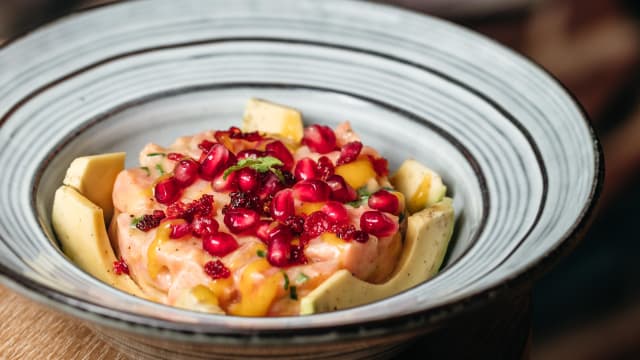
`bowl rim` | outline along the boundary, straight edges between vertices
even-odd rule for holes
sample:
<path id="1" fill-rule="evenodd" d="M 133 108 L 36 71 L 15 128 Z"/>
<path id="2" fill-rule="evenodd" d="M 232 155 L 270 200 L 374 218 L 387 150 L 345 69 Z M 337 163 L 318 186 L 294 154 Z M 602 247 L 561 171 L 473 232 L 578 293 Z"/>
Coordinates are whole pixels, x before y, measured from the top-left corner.
<path id="1" fill-rule="evenodd" d="M 525 59 L 546 75 L 568 95 L 568 99 L 578 110 L 590 137 L 594 153 L 594 172 L 588 197 L 576 219 L 558 241 L 536 260 L 501 282 L 483 289 L 457 300 L 395 317 L 340 325 L 336 327 L 317 327 L 294 329 L 274 329 L 262 330 L 258 333 L 247 329 L 239 329 L 233 333 L 224 333 L 178 329 L 171 326 L 172 321 L 152 319 L 160 325 L 149 324 L 150 317 L 134 313 L 126 313 L 131 319 L 108 315 L 108 313 L 121 313 L 125 312 L 65 294 L 53 288 L 49 288 L 29 279 L 0 262 L 0 283 L 31 299 L 48 305 L 63 312 L 107 327 L 158 338 L 194 342 L 208 342 L 212 340 L 246 344 L 246 337 L 250 335 L 252 342 L 274 344 L 293 344 L 290 338 L 281 337 L 284 333 L 289 334 L 293 331 L 303 340 L 299 343 L 323 343 L 329 341 L 324 335 L 329 331 L 343 341 L 364 337 L 373 338 L 395 331 L 406 333 L 423 333 L 434 327 L 458 317 L 471 310 L 480 308 L 498 297 L 519 294 L 530 290 L 530 284 L 542 276 L 577 246 L 595 218 L 604 183 L 605 166 L 602 145 L 586 111 L 573 93 L 553 74 L 540 64 L 526 55 L 518 53 L 483 35 L 446 20 L 438 19 L 448 25 L 477 35 L 515 56 Z M 129 1 L 105 3 L 78 9 L 33 28 L 25 30 L 7 39 L 0 46 L 0 52 L 15 42 L 32 34 L 52 27 L 59 23 L 98 9 L 116 6 L 126 6 Z M 395 5 L 358 1 L 359 6 L 376 7 L 429 18 L 434 16 L 400 8 Z M 9 117 L 11 110 L 0 122 L 0 128 Z M 107 311 L 95 312 L 91 308 L 98 308 Z"/>

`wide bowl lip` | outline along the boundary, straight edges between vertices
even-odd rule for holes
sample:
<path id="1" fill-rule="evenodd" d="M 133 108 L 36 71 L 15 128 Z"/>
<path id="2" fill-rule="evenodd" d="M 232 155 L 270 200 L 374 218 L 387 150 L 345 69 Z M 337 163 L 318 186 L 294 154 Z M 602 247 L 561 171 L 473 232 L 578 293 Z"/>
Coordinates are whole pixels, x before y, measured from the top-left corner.
<path id="1" fill-rule="evenodd" d="M 337 336 L 338 341 L 346 341 L 357 338 L 382 336 L 396 330 L 406 333 L 423 333 L 469 311 L 480 308 L 496 298 L 516 294 L 530 290 L 530 284 L 545 273 L 564 256 L 577 246 L 595 217 L 604 183 L 605 166 L 602 145 L 583 106 L 564 84 L 543 66 L 526 55 L 518 53 L 487 37 L 449 21 L 437 18 L 450 26 L 472 32 L 485 40 L 517 57 L 524 58 L 564 90 L 568 98 L 579 111 L 589 133 L 594 152 L 594 172 L 591 189 L 583 207 L 576 219 L 557 242 L 536 260 L 498 284 L 481 289 L 472 294 L 450 302 L 396 317 L 341 325 L 337 327 L 317 327 L 294 329 L 269 329 L 258 332 L 246 329 L 237 329 L 232 333 L 222 333 L 171 327 L 172 321 L 157 319 L 135 313 L 118 310 L 65 294 L 57 290 L 42 285 L 0 263 L 0 283 L 29 298 L 74 316 L 111 328 L 158 338 L 195 342 L 209 342 L 216 340 L 246 344 L 246 337 L 250 336 L 253 343 L 274 344 L 285 343 L 289 345 L 311 343 L 336 342 L 336 338 L 323 336 L 329 332 Z M 79 9 L 13 36 L 0 45 L 0 52 L 15 42 L 35 32 L 43 31 L 64 21 L 104 7 L 127 6 L 121 2 L 112 2 Z M 357 1 L 362 6 L 389 8 L 395 11 L 428 17 L 432 16 L 386 4 Z M 283 334 L 294 335 L 300 341 L 292 342 L 290 337 L 282 337 Z M 115 315 L 127 315 L 126 319 Z"/>

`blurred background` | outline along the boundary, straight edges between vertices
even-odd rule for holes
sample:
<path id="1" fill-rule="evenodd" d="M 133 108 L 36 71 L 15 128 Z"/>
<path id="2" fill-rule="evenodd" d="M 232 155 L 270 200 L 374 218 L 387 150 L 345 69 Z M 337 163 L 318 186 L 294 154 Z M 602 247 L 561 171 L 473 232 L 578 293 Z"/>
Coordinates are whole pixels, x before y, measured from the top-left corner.
<path id="1" fill-rule="evenodd" d="M 376 0 L 445 18 L 482 33 L 536 61 L 559 79 L 580 101 L 589 115 L 603 143 L 606 161 L 606 179 L 598 216 L 591 230 L 577 250 L 540 281 L 533 293 L 533 359 L 640 359 L 640 236 L 636 221 L 640 221 L 640 153 L 640 15 L 640 0 Z M 0 0 L 0 42 L 73 10 L 112 1 L 52 0 Z"/>

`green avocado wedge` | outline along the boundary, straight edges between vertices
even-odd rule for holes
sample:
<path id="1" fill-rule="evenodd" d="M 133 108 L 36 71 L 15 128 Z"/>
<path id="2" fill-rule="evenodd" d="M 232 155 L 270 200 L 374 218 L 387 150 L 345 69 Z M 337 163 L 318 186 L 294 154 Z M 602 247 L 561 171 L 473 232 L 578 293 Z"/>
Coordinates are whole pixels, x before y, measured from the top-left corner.
<path id="1" fill-rule="evenodd" d="M 347 270 L 340 270 L 334 274 L 301 300 L 300 309 L 300 315 L 306 315 L 344 309 L 373 302 L 391 296 L 415 286 L 434 276 L 438 271 L 443 261 L 453 231 L 454 221 L 454 212 L 451 198 L 446 198 L 408 217 L 407 227 L 403 252 L 395 272 L 389 280 L 382 284 L 372 284 L 361 280 L 355 277 Z"/>

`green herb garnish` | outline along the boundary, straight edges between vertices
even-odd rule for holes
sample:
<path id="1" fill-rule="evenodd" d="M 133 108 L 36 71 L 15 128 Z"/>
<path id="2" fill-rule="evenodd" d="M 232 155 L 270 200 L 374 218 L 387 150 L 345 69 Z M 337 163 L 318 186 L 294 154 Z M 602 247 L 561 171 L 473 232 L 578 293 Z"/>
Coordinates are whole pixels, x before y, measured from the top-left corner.
<path id="1" fill-rule="evenodd" d="M 363 186 L 357 190 L 358 199 L 348 203 L 350 205 L 354 207 L 358 207 L 363 203 L 368 200 L 371 194 L 367 187 Z"/>
<path id="2" fill-rule="evenodd" d="M 290 299 L 294 300 L 298 300 L 297 290 L 296 286 L 291 286 L 289 289 L 289 293 Z"/>
<path id="3" fill-rule="evenodd" d="M 301 272 L 302 273 L 299 273 L 296 279 L 296 281 L 298 284 L 302 284 L 309 280 L 309 277 L 305 274 Z"/>
<path id="4" fill-rule="evenodd" d="M 263 258 L 267 255 L 266 254 L 264 250 L 258 249 L 256 252 L 257 256 Z"/>
<path id="5" fill-rule="evenodd" d="M 276 175 L 281 182 L 285 182 L 284 176 L 280 169 L 276 168 L 276 166 L 282 166 L 283 164 L 280 160 L 274 157 L 270 156 L 265 157 L 255 158 L 256 159 L 248 158 L 240 160 L 237 164 L 228 168 L 223 174 L 223 179 L 227 180 L 227 178 L 232 172 L 237 171 L 244 168 L 250 168 L 256 170 L 257 172 L 264 173 L 270 171 Z"/>
<path id="6" fill-rule="evenodd" d="M 284 279 L 284 290 L 288 290 L 290 287 L 290 281 L 288 276 L 286 272 L 282 272 Z"/>
<path id="7" fill-rule="evenodd" d="M 160 156 L 164 157 L 167 155 L 164 153 L 157 152 L 155 153 L 150 153 L 145 156 L 151 157 Z"/>
<path id="8" fill-rule="evenodd" d="M 163 168 L 160 164 L 156 164 L 155 168 L 159 171 L 160 175 L 164 175 L 165 172 Z"/>
<path id="9" fill-rule="evenodd" d="M 131 224 L 130 226 L 134 228 L 136 227 L 138 223 L 142 220 L 143 216 L 139 216 L 141 217 L 136 217 L 131 220 Z"/>
<path id="10" fill-rule="evenodd" d="M 150 170 L 147 166 L 144 166 L 139 168 L 145 171 L 147 176 L 150 176 L 151 175 Z"/>

